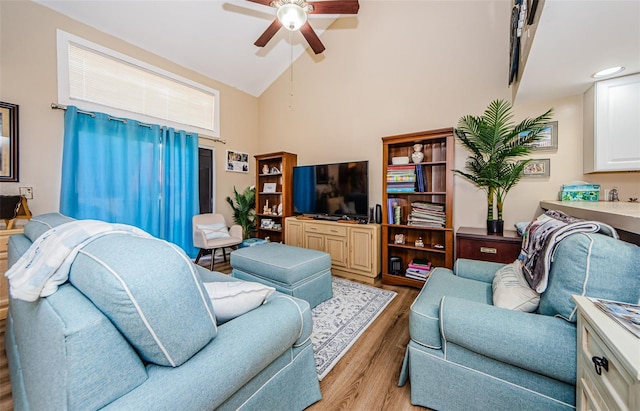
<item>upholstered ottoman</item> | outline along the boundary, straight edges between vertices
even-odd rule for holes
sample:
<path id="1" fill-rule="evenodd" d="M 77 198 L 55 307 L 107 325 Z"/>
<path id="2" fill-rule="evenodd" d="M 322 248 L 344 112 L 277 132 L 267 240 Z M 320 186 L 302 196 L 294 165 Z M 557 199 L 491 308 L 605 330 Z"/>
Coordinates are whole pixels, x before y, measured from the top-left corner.
<path id="1" fill-rule="evenodd" d="M 307 301 L 313 307 L 332 297 L 331 266 L 331 261 L 328 253 L 276 243 L 270 243 L 259 246 L 243 248 L 236 250 L 231 253 L 230 263 L 233 268 L 231 276 L 242 280 L 259 282 L 274 287 L 281 292 Z"/>

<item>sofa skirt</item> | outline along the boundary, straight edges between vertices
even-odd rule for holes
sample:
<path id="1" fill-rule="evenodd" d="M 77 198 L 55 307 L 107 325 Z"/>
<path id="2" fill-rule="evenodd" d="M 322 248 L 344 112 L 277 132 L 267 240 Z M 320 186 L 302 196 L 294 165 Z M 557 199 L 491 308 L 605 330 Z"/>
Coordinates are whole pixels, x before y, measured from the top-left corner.
<path id="1" fill-rule="evenodd" d="M 554 394 L 543 394 L 526 387 L 449 360 L 445 358 L 442 351 L 427 348 L 410 341 L 407 347 L 398 385 L 403 386 L 409 379 L 411 386 L 411 403 L 417 405 L 441 411 L 454 410 L 466 411 L 473 410 L 536 411 L 543 410 L 575 410 L 575 388 L 567 384 L 536 375 L 538 377 L 546 378 L 546 389 Z M 513 374 L 523 373 L 531 374 L 524 370 L 504 370 Z"/>

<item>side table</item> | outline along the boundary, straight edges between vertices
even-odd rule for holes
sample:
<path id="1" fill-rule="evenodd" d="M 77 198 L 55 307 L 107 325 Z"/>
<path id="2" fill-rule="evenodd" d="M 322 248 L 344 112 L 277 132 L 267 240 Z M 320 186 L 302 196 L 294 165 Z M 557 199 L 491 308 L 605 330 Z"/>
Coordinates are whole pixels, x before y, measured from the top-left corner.
<path id="1" fill-rule="evenodd" d="M 583 296 L 572 296 L 578 307 L 577 332 L 577 358 L 576 411 L 599 410 L 638 410 L 640 406 L 640 339 L 636 337 L 598 308 L 587 298 Z"/>
<path id="2" fill-rule="evenodd" d="M 463 258 L 508 264 L 516 260 L 520 252 L 522 239 L 515 230 L 504 230 L 504 234 L 487 234 L 486 229 L 482 228 L 460 227 L 456 234 L 456 258 Z"/>
<path id="3" fill-rule="evenodd" d="M 0 307 L 0 319 L 5 319 L 7 316 L 9 301 L 9 285 L 7 280 L 4 275 L 8 268 L 8 242 L 11 235 L 23 233 L 23 228 L 18 228 L 16 229 L 0 229 Z"/>

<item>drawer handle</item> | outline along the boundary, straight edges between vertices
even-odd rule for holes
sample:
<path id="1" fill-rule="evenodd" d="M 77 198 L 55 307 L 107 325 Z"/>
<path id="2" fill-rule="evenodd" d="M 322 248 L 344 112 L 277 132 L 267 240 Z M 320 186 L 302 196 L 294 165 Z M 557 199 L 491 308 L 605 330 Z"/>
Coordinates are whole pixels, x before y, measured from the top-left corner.
<path id="1" fill-rule="evenodd" d="M 481 247 L 480 250 L 481 253 L 496 254 L 497 254 L 497 249 L 495 248 L 485 247 Z"/>
<path id="2" fill-rule="evenodd" d="M 601 375 L 602 369 L 603 368 L 605 369 L 604 370 L 608 372 L 608 360 L 604 357 L 599 357 L 595 356 L 591 358 L 594 364 L 595 370 L 598 375 Z"/>

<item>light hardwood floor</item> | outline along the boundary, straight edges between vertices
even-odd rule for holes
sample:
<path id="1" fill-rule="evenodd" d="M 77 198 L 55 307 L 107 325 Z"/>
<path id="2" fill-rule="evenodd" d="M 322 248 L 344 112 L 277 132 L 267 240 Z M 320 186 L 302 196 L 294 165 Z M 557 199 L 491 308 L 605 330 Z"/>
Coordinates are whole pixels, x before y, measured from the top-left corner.
<path id="1" fill-rule="evenodd" d="M 339 410 L 362 411 L 391 410 L 397 411 L 408 410 L 425 410 L 425 408 L 411 405 L 409 383 L 402 387 L 398 387 L 397 383 L 406 345 L 409 339 L 408 326 L 409 307 L 418 294 L 418 290 L 406 287 L 382 286 L 382 288 L 392 290 L 398 293 L 396 297 L 347 353 L 320 383 L 323 399 L 309 408 L 310 411 Z M 11 388 L 4 344 L 5 320 L 0 320 L 0 410 L 12 410 Z M 228 263 L 216 262 L 214 270 L 229 274 L 232 270 Z"/>

